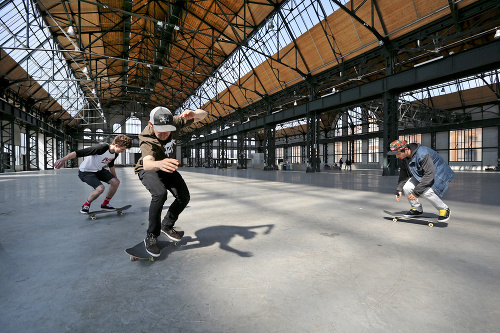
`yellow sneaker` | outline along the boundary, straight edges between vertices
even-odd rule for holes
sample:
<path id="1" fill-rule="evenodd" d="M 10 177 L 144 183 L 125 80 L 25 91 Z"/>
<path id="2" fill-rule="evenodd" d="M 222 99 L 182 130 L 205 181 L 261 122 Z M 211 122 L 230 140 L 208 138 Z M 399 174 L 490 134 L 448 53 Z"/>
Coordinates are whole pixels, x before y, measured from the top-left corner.
<path id="1" fill-rule="evenodd" d="M 447 222 L 449 220 L 450 216 L 450 210 L 448 207 L 447 209 L 439 210 L 439 213 L 438 222 Z"/>

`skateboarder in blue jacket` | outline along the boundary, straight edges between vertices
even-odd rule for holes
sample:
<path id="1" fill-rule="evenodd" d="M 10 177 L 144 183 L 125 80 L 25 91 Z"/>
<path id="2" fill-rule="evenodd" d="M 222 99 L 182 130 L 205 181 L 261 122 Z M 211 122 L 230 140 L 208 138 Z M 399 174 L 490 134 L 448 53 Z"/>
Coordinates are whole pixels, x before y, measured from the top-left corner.
<path id="1" fill-rule="evenodd" d="M 439 212 L 438 221 L 445 222 L 449 220 L 450 216 L 450 208 L 440 199 L 448 188 L 449 184 L 455 177 L 455 173 L 438 153 L 432 149 L 416 143 L 407 144 L 406 141 L 395 140 L 390 145 L 390 150 L 387 155 L 395 155 L 399 160 L 400 171 L 396 193 L 396 199 L 398 202 L 403 193 L 407 197 L 411 207 L 410 211 L 405 214 L 405 217 L 411 217 L 423 214 L 423 208 L 418 198 L 423 195 Z"/>
<path id="2" fill-rule="evenodd" d="M 105 143 L 74 151 L 62 158 L 56 161 L 54 165 L 56 169 L 62 167 L 67 160 L 79 157 L 86 157 L 79 168 L 79 178 L 94 189 L 90 194 L 79 212 L 85 215 L 89 213 L 91 203 L 96 199 L 104 192 L 105 188 L 101 181 L 107 182 L 110 186 L 105 199 L 101 205 L 101 209 L 111 211 L 115 210 L 109 203 L 116 192 L 120 183 L 115 173 L 114 161 L 118 155 L 132 146 L 132 140 L 124 134 L 116 136 L 111 145 Z M 103 167 L 109 166 L 109 171 Z"/>

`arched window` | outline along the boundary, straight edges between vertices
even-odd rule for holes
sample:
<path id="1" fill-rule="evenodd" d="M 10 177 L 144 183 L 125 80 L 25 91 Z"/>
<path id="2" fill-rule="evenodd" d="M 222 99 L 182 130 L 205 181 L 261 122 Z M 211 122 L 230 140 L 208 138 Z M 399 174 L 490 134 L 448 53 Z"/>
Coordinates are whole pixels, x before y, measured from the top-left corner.
<path id="1" fill-rule="evenodd" d="M 102 142 L 106 139 L 104 139 L 103 130 L 101 129 L 97 129 L 96 133 L 97 133 L 96 139 L 98 142 Z"/>
<path id="2" fill-rule="evenodd" d="M 140 134 L 142 130 L 141 126 L 141 122 L 137 117 L 133 116 L 127 120 L 125 125 L 126 131 L 126 133 L 135 134 Z"/>
<path id="3" fill-rule="evenodd" d="M 92 139 L 91 136 L 85 135 L 84 136 L 84 140 L 90 140 Z M 84 133 L 89 133 L 90 135 L 91 131 L 89 128 L 85 128 L 84 131 Z"/>

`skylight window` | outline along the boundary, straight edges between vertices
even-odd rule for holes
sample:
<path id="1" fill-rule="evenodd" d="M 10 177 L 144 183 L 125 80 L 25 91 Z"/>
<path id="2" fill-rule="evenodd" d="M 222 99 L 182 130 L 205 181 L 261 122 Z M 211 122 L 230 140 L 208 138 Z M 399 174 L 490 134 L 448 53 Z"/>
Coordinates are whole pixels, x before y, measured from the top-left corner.
<path id="1" fill-rule="evenodd" d="M 248 43 L 248 47 L 242 47 L 235 52 L 220 66 L 218 71 L 201 85 L 194 94 L 187 99 L 177 113 L 181 112 L 185 109 L 196 109 L 207 102 L 226 89 L 240 78 L 258 66 L 287 45 L 331 14 L 340 7 L 331 1 L 301 0 L 291 0 L 286 3 L 279 12 L 267 21 Z M 284 26 L 288 24 L 288 29 Z M 340 1 L 344 3 L 348 1 Z"/>
<path id="2" fill-rule="evenodd" d="M 80 110 L 84 109 L 86 102 L 85 98 L 61 52 L 56 51 L 58 48 L 52 38 L 38 10 L 34 7 L 32 2 L 17 0 L 12 0 L 0 8 L 0 46 L 7 53 L 63 107 L 71 116 L 75 116 Z"/>

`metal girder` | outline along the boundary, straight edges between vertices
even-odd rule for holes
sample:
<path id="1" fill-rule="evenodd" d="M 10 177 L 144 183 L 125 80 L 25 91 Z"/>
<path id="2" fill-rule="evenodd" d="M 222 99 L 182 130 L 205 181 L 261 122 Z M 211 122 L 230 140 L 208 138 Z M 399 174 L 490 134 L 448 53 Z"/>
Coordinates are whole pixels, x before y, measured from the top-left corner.
<path id="1" fill-rule="evenodd" d="M 328 88 L 330 92 L 336 81 L 341 84 L 343 90 L 361 84 L 359 75 L 364 75 L 370 71 L 370 74 L 377 73 L 377 77 L 382 77 L 386 74 L 384 69 L 389 68 L 389 73 L 396 73 L 407 69 L 411 62 L 400 58 L 399 53 L 396 65 L 393 61 L 384 62 L 379 60 L 387 56 L 386 52 L 380 48 L 376 48 L 366 53 L 345 62 L 338 66 L 314 76 L 317 82 L 318 90 L 324 93 Z M 422 36 L 430 36 L 441 30 L 446 26 L 453 25 L 453 21 L 450 15 L 433 22 L 417 30 L 391 41 L 395 50 L 403 50 L 405 46 L 423 38 Z M 486 0 L 478 1 L 478 6 L 468 6 L 460 10 L 462 20 L 467 20 L 474 17 L 480 13 L 493 8 L 494 4 L 490 1 Z M 274 96 L 284 96 L 291 94 L 285 90 L 300 90 L 299 86 L 306 86 L 301 82 L 273 95 Z M 252 116 L 250 110 L 255 109 L 259 109 L 259 101 L 242 109 L 245 116 Z M 373 7 L 377 10 L 376 2 Z M 395 55 L 392 52 L 388 55 Z M 478 24 L 476 19 L 474 24 Z M 197 133 L 195 129 L 192 133 Z M 378 63 L 375 59 L 379 59 Z M 348 70 L 351 69 L 351 74 Z"/>
<path id="2" fill-rule="evenodd" d="M 383 96 L 383 114 L 384 118 L 383 131 L 383 143 L 386 148 L 389 144 L 390 143 L 398 138 L 398 121 L 397 117 L 398 113 L 397 106 L 398 95 L 391 91 L 386 91 Z M 383 149 L 383 175 L 387 176 L 391 175 L 395 175 L 397 166 L 396 160 L 395 156 L 387 156 L 387 149 Z"/>
<path id="3" fill-rule="evenodd" d="M 205 152 L 205 167 L 207 168 L 211 168 L 214 166 L 213 155 L 213 141 L 206 141 L 204 150 Z"/>
<path id="4" fill-rule="evenodd" d="M 219 146 L 218 144 L 218 168 L 227 168 L 227 138 L 222 138 L 218 139 Z"/>
<path id="5" fill-rule="evenodd" d="M 455 27 L 458 32 L 461 32 L 462 30 L 460 23 L 458 6 L 457 5 L 455 1 L 456 0 L 448 0 L 449 5 L 451 14 L 453 19 L 453 22 Z"/>
<path id="6" fill-rule="evenodd" d="M 43 153 L 44 159 L 44 166 L 46 170 L 55 168 L 54 167 L 54 138 L 46 133 L 43 134 L 44 138 L 44 155 Z"/>
<path id="7" fill-rule="evenodd" d="M 306 141 L 306 160 L 310 167 L 310 172 L 320 172 L 319 149 L 319 139 L 320 135 L 319 126 L 319 121 L 316 112 L 309 112 L 306 117 L 307 122 Z"/>
<path id="8" fill-rule="evenodd" d="M 239 132 L 237 135 L 237 168 L 240 169 L 247 169 L 247 153 L 248 155 L 247 140 L 246 133 L 244 132 Z"/>
<path id="9" fill-rule="evenodd" d="M 64 133 L 58 130 L 45 122 L 22 110 L 14 106 L 2 99 L 0 99 L 0 113 L 20 120 L 27 125 L 31 125 L 45 132 L 47 132 L 59 137 L 64 137 Z"/>
<path id="10" fill-rule="evenodd" d="M 15 166 L 16 158 L 15 154 L 14 125 L 14 119 L 11 117 L 7 117 L 0 113 L 0 173 L 3 173 L 7 170 L 15 171 Z"/>
<path id="11" fill-rule="evenodd" d="M 386 37 L 381 35 L 374 27 L 368 24 L 358 16 L 356 14 L 356 10 L 350 9 L 343 5 L 340 1 L 336 0 L 330 0 L 332 1 L 336 4 L 344 11 L 370 31 L 379 41 L 380 46 L 384 45 L 386 47 L 390 44 L 390 40 Z M 351 6 L 353 5 L 353 1 L 351 1 Z"/>
<path id="12" fill-rule="evenodd" d="M 263 128 L 265 124 L 274 124 L 304 117 L 308 111 L 323 112 L 371 100 L 382 98 L 386 91 L 392 91 L 396 94 L 436 84 L 447 82 L 454 79 L 490 70 L 496 69 L 500 60 L 500 40 L 478 48 L 452 55 L 437 61 L 401 72 L 349 89 L 300 105 L 289 108 L 280 112 L 265 116 L 204 137 L 195 141 L 202 142 L 236 134 L 240 131 L 248 131 Z"/>
<path id="13" fill-rule="evenodd" d="M 26 127 L 26 140 L 27 150 L 26 148 L 27 154 L 26 153 L 27 159 L 27 171 L 35 170 L 39 170 L 39 157 L 38 150 L 39 152 L 38 132 L 39 134 L 38 128 L 28 125 Z"/>
<path id="14" fill-rule="evenodd" d="M 194 166 L 197 167 L 201 167 L 202 165 L 202 161 L 201 154 L 202 144 L 196 144 L 195 147 L 195 157 Z"/>
<path id="15" fill-rule="evenodd" d="M 275 140 L 276 129 L 274 124 L 266 124 L 264 127 L 264 143 L 263 147 L 264 151 L 264 162 L 265 160 L 264 170 L 275 170 L 276 157 Z"/>

